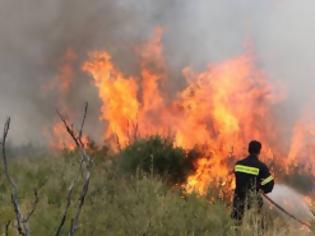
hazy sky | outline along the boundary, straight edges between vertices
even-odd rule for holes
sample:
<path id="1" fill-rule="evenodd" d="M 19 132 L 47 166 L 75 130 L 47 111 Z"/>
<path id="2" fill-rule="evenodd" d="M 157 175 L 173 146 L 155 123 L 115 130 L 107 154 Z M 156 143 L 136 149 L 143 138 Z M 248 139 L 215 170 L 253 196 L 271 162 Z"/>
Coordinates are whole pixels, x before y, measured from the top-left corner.
<path id="1" fill-rule="evenodd" d="M 257 64 L 274 80 L 287 87 L 290 104 L 294 109 L 298 108 L 315 93 L 315 13 L 315 1 L 311 0 L 161 0 L 27 0 L 0 0 L 0 121 L 4 120 L 7 115 L 11 115 L 13 119 L 12 136 L 17 143 L 42 140 L 42 128 L 53 121 L 55 109 L 59 102 L 60 95 L 53 92 L 47 93 L 42 91 L 42 86 L 56 77 L 61 59 L 68 48 L 72 48 L 77 52 L 78 58 L 72 65 L 78 69 L 88 51 L 95 49 L 108 49 L 113 55 L 114 59 L 125 72 L 132 72 L 137 62 L 134 55 L 134 47 L 149 36 L 156 26 L 162 26 L 165 30 L 163 41 L 168 62 L 174 75 L 174 81 L 179 79 L 181 69 L 189 64 L 200 71 L 207 63 L 226 59 L 244 52 L 246 42 L 250 42 L 257 58 Z M 91 123 L 96 120 L 98 101 L 96 91 L 90 84 L 85 74 L 77 73 L 79 83 L 74 86 L 73 93 L 66 97 L 76 111 L 86 99 L 91 102 Z M 89 127 L 94 133 L 96 127 Z"/>

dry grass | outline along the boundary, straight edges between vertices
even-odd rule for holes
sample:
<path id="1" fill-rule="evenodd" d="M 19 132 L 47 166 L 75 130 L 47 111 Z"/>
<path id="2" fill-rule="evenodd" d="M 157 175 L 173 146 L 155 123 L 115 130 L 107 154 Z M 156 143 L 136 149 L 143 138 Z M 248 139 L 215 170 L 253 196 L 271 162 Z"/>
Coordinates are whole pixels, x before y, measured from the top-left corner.
<path id="1" fill-rule="evenodd" d="M 179 189 L 169 186 L 162 180 L 155 176 L 148 174 L 127 175 L 113 162 L 108 159 L 110 157 L 103 157 L 102 161 L 97 159 L 92 176 L 88 197 L 84 206 L 77 235 L 160 235 L 188 235 L 265 236 L 307 236 L 312 234 L 302 230 L 291 222 L 284 220 L 279 216 L 269 211 L 265 212 L 261 215 L 251 211 L 246 214 L 243 224 L 235 229 L 229 216 L 230 210 L 224 202 L 218 201 L 210 204 L 207 198 L 194 195 L 184 195 Z M 76 160 L 76 155 L 72 153 L 56 157 L 45 156 L 34 158 L 21 158 L 10 161 L 10 168 L 19 187 L 19 193 L 24 211 L 29 208 L 33 199 L 32 189 L 39 188 L 40 201 L 37 209 L 30 222 L 31 234 L 36 236 L 53 235 L 56 229 L 66 202 L 66 190 L 78 171 L 79 167 Z M 6 222 L 15 218 L 6 184 L 0 172 L 0 226 L 3 234 Z M 9 230 L 9 235 L 17 235 L 16 230 L 11 223 Z M 75 187 L 73 199 L 78 198 L 79 189 Z M 68 218 L 63 233 L 66 234 L 70 223 Z M 73 214 L 74 205 L 70 206 L 70 215 Z"/>

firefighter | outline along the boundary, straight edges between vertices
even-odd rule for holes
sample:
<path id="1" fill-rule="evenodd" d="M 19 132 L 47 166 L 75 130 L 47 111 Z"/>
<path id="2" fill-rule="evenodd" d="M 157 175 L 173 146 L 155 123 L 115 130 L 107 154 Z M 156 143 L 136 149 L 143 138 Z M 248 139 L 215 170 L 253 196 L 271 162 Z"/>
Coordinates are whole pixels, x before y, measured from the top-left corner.
<path id="1" fill-rule="evenodd" d="M 236 181 L 236 185 L 233 202 L 232 218 L 238 222 L 241 223 L 245 211 L 253 206 L 253 200 L 255 200 L 257 204 L 256 205 L 260 211 L 263 203 L 261 195 L 258 193 L 262 192 L 266 194 L 272 192 L 274 184 L 274 180 L 267 167 L 264 163 L 259 160 L 260 151 L 262 146 L 260 142 L 255 140 L 250 142 L 248 148 L 249 156 L 246 158 L 237 162 L 234 170 Z M 251 196 L 255 196 L 254 198 Z"/>

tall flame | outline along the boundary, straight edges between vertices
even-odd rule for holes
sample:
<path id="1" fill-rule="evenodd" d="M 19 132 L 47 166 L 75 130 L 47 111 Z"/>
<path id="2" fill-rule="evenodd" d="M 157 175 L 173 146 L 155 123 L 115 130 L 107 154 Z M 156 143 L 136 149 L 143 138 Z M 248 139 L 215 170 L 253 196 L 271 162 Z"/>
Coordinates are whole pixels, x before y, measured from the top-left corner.
<path id="1" fill-rule="evenodd" d="M 107 122 L 108 126 L 104 132 L 106 138 L 117 137 L 121 146 L 126 146 L 131 140 L 134 134 L 141 137 L 156 134 L 165 136 L 173 134 L 176 145 L 186 148 L 202 147 L 205 156 L 198 160 L 196 173 L 188 178 L 188 184 L 189 188 L 197 189 L 200 193 L 205 193 L 209 184 L 213 181 L 219 179 L 227 179 L 230 173 L 229 158 L 238 157 L 246 154 L 245 145 L 253 138 L 260 140 L 264 143 L 264 155 L 270 159 L 273 158 L 274 143 L 277 139 L 272 107 L 282 99 L 274 91 L 273 87 L 263 72 L 256 68 L 251 54 L 245 54 L 219 63 L 209 64 L 205 71 L 198 73 L 187 67 L 183 71 L 183 75 L 187 82 L 187 88 L 177 92 L 176 98 L 167 102 L 161 86 L 167 79 L 167 68 L 161 43 L 162 29 L 157 29 L 153 38 L 138 50 L 140 61 L 140 76 L 126 76 L 114 65 L 108 52 L 94 52 L 89 55 L 90 59 L 83 65 L 83 70 L 91 74 L 95 85 L 98 89 L 99 96 L 102 102 L 101 114 L 100 118 Z"/>
<path id="2" fill-rule="evenodd" d="M 292 135 L 290 148 L 289 150 L 287 163 L 293 163 L 296 165 L 303 165 L 307 172 L 308 172 L 315 176 L 315 163 L 313 159 L 315 151 L 315 115 L 313 111 L 312 106 L 314 102 L 314 98 L 311 104 L 307 104 L 300 118 L 296 123 L 293 129 L 293 135 Z"/>
<path id="3" fill-rule="evenodd" d="M 168 65 L 164 56 L 162 41 L 163 29 L 157 28 L 150 40 L 136 49 L 139 61 L 139 75 L 126 75 L 113 62 L 110 53 L 106 51 L 96 51 L 89 53 L 89 59 L 82 65 L 82 70 L 91 75 L 93 85 L 97 87 L 99 97 L 101 101 L 100 118 L 105 124 L 104 139 L 112 140 L 114 144 L 124 147 L 138 137 L 144 137 L 158 134 L 165 137 L 172 136 L 176 145 L 188 149 L 194 148 L 200 150 L 202 154 L 195 163 L 196 169 L 195 173 L 188 177 L 186 187 L 189 192 L 195 190 L 202 194 L 206 193 L 209 185 L 219 184 L 221 188 L 231 190 L 233 183 L 232 167 L 236 160 L 247 155 L 246 145 L 252 139 L 260 140 L 263 144 L 262 158 L 266 161 L 275 163 L 285 171 L 290 171 L 290 166 L 306 164 L 307 157 L 312 156 L 315 150 L 315 116 L 310 113 L 311 108 L 306 108 L 305 112 L 292 130 L 292 137 L 280 137 L 282 124 L 276 117 L 275 111 L 284 98 L 280 90 L 271 82 L 266 74 L 256 66 L 253 54 L 248 52 L 221 62 L 209 64 L 204 71 L 196 72 L 189 67 L 183 68 L 182 75 L 186 82 L 186 87 L 169 97 L 164 88 L 168 80 Z M 306 167 L 308 173 L 315 178 L 315 161 Z M 287 152 L 283 147 L 283 143 L 290 143 Z M 55 129 L 57 134 L 62 134 L 57 123 Z M 69 74 L 65 70 L 61 70 L 61 74 Z M 68 86 L 60 86 L 61 89 Z"/>

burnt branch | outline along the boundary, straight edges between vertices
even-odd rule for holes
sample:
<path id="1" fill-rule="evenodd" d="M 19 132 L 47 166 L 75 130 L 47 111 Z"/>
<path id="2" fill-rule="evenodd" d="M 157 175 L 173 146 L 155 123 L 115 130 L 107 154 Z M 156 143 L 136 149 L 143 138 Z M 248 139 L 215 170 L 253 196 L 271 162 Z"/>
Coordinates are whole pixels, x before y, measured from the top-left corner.
<path id="1" fill-rule="evenodd" d="M 11 201 L 13 205 L 14 210 L 16 217 L 17 225 L 17 229 L 20 235 L 24 236 L 28 236 L 30 234 L 26 234 L 23 225 L 24 225 L 23 220 L 21 213 L 20 207 L 17 199 L 15 195 L 15 194 L 12 193 L 11 196 Z"/>
<path id="2" fill-rule="evenodd" d="M 10 116 L 6 121 L 5 123 L 2 140 L 1 144 L 2 146 L 2 156 L 4 171 L 5 176 L 7 179 L 13 190 L 16 191 L 17 189 L 16 185 L 14 181 L 9 174 L 7 158 L 6 149 L 6 143 L 10 127 L 10 123 L 11 121 Z"/>
<path id="3" fill-rule="evenodd" d="M 85 201 L 86 195 L 87 195 L 90 181 L 90 172 L 87 172 L 85 177 L 83 185 L 81 191 L 78 203 L 76 210 L 75 216 L 72 218 L 71 222 L 71 226 L 68 236 L 70 236 L 74 235 L 75 231 L 78 229 L 79 221 L 80 214 Z"/>
<path id="4" fill-rule="evenodd" d="M 90 180 L 91 172 L 90 174 L 91 161 L 91 157 L 87 154 L 81 139 L 82 139 L 84 125 L 86 120 L 88 107 L 88 103 L 86 103 L 80 129 L 79 132 L 76 132 L 73 127 L 73 125 L 70 125 L 64 115 L 57 111 L 57 112 L 65 127 L 68 133 L 71 137 L 75 143 L 79 152 L 80 158 L 80 165 L 81 173 L 83 177 L 83 182 L 78 201 L 73 218 L 71 220 L 71 224 L 70 229 L 68 235 L 70 236 L 74 235 L 79 225 L 79 220 L 82 208 L 84 204 L 86 196 L 88 192 Z M 64 220 L 63 217 L 61 222 L 66 220 L 67 214 L 67 209 L 65 209 L 66 214 L 62 216 L 66 218 Z M 71 195 L 68 191 L 68 196 Z M 78 135 L 75 134 L 78 133 Z M 63 224 L 61 227 L 62 228 Z"/>
<path id="5" fill-rule="evenodd" d="M 67 200 L 66 206 L 64 210 L 63 215 L 61 219 L 60 223 L 55 234 L 55 236 L 59 236 L 64 225 L 67 217 L 69 208 L 70 208 L 72 196 L 74 184 L 74 182 L 73 182 L 68 189 Z"/>
<path id="6" fill-rule="evenodd" d="M 9 229 L 11 222 L 11 220 L 10 220 L 5 224 L 5 228 L 4 235 L 7 236 L 9 235 Z"/>
<path id="7" fill-rule="evenodd" d="M 2 140 L 1 144 L 2 150 L 2 158 L 5 177 L 7 180 L 10 186 L 11 190 L 11 200 L 14 210 L 16 218 L 17 224 L 17 228 L 20 235 L 24 236 L 28 236 L 30 235 L 28 227 L 27 222 L 24 222 L 24 218 L 21 209 L 18 196 L 18 192 L 17 187 L 13 179 L 10 175 L 8 168 L 7 156 L 6 149 L 6 143 L 10 127 L 11 120 L 10 117 L 6 120 L 4 127 Z"/>
<path id="8" fill-rule="evenodd" d="M 73 125 L 69 125 L 66 119 L 63 114 L 61 114 L 58 110 L 56 111 L 59 117 L 63 123 L 68 133 L 74 141 L 77 147 L 80 147 L 80 143 L 77 138 L 73 129 Z"/>
<path id="9" fill-rule="evenodd" d="M 28 214 L 27 215 L 23 220 L 23 223 L 27 223 L 30 219 L 34 213 L 36 209 L 39 202 L 39 198 L 38 191 L 36 188 L 34 191 L 34 201 L 32 205 L 32 207 Z"/>
<path id="10" fill-rule="evenodd" d="M 84 112 L 82 120 L 80 129 L 78 139 L 81 145 L 84 146 L 84 144 L 82 142 L 83 129 L 85 124 L 85 121 L 87 116 L 88 106 L 88 102 L 86 102 L 85 105 Z"/>

